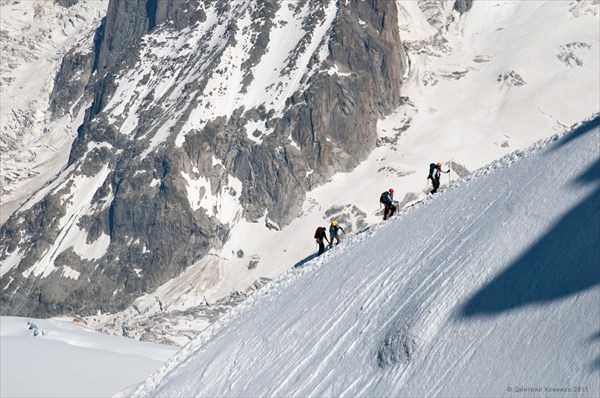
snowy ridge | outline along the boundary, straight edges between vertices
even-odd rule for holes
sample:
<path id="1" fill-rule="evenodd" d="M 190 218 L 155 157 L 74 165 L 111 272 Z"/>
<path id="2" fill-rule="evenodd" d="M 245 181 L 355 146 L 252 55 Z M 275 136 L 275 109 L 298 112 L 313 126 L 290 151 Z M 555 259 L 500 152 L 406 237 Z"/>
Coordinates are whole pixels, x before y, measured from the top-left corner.
<path id="1" fill-rule="evenodd" d="M 244 302 L 227 313 L 217 321 L 211 324 L 172 358 L 167 363 L 161 371 L 163 375 L 191 354 L 206 341 L 216 334 L 219 330 L 227 326 L 237 316 L 256 304 L 262 297 L 267 297 L 284 289 L 292 284 L 303 275 L 309 273 L 329 262 L 331 258 L 337 251 L 327 252 L 322 256 L 308 262 L 300 268 L 290 269 L 271 280 L 260 289 L 251 294 Z M 503 157 L 477 170 L 443 190 L 437 197 L 429 196 L 413 204 L 399 212 L 396 218 L 399 218 L 424 206 L 439 197 L 479 179 L 499 169 L 508 168 L 520 159 L 527 158 L 556 141 L 567 136 L 577 129 L 590 124 L 599 124 L 600 113 L 576 125 L 569 130 L 538 141 L 525 150 L 518 150 Z M 370 239 L 382 230 L 390 227 L 390 223 L 379 223 L 373 225 L 342 242 L 339 247 L 341 249 L 350 247 Z"/>
<path id="2" fill-rule="evenodd" d="M 459 396 L 509 396 L 507 388 L 528 383 L 547 387 L 584 386 L 593 395 L 597 388 L 592 364 L 600 353 L 598 343 L 580 343 L 596 332 L 599 319 L 582 315 L 596 307 L 600 295 L 597 262 L 599 253 L 596 247 L 583 257 L 576 253 L 598 239 L 600 166 L 600 114 L 563 134 L 539 141 L 527 150 L 517 151 L 477 171 L 439 196 L 414 205 L 392 220 L 343 241 L 343 244 L 301 268 L 287 271 L 209 327 L 167 362 L 164 367 L 137 389 L 128 389 L 121 396 L 189 396 L 190 395 L 401 395 L 402 396 L 458 395 Z M 565 281 L 567 291 L 555 291 L 556 297 L 537 297 L 537 288 L 517 279 L 513 283 L 523 290 L 513 291 L 524 310 L 514 311 L 510 300 L 497 295 L 497 302 L 507 301 L 507 307 L 489 307 L 478 299 L 535 248 L 546 235 L 571 240 L 571 230 L 553 232 L 566 214 L 583 205 L 578 244 L 567 245 L 568 253 L 556 260 L 546 254 L 534 261 L 553 267 L 558 275 L 541 277 L 552 282 L 563 277 L 564 267 L 556 262 L 573 255 L 583 272 Z M 519 333 L 531 333 L 541 318 L 560 313 L 544 338 L 527 343 L 534 347 L 521 353 L 522 359 L 513 358 L 512 370 L 503 367 L 510 363 L 495 360 L 495 349 L 512 352 L 506 344 L 517 344 L 514 325 L 517 324 L 523 329 Z M 496 381 L 488 372 L 474 379 L 479 382 L 467 386 L 457 381 L 464 380 L 470 372 L 481 372 L 482 365 L 491 359 L 504 375 Z M 564 344 L 560 352 L 553 352 L 556 339 L 571 329 L 572 339 L 580 344 Z M 521 366 L 546 358 L 547 367 L 538 371 L 530 369 L 523 376 Z M 516 340 L 507 343 L 504 333 L 509 329 Z M 573 366 L 564 374 L 562 362 Z M 435 383 L 428 379 L 433 374 L 441 376 Z M 551 166 L 561 164 L 570 166 L 559 170 Z M 435 223 L 427 214 L 439 214 Z M 436 372 L 428 368 L 439 361 Z M 459 353 L 457 358 L 447 357 L 449 353 Z M 399 245 L 389 245 L 395 236 Z M 526 272 L 518 275 L 524 278 L 532 277 Z M 555 364 L 551 359 L 556 356 L 562 359 Z M 244 370 L 234 363 L 245 363 Z"/>

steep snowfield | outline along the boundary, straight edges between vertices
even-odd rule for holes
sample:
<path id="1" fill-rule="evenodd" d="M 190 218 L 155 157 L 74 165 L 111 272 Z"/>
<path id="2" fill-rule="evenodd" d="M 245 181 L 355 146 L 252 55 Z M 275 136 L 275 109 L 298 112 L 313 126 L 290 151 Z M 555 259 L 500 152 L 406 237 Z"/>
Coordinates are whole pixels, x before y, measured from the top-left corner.
<path id="1" fill-rule="evenodd" d="M 600 122 L 598 118 L 564 137 L 510 155 L 482 169 L 444 193 L 417 204 L 389 222 L 364 231 L 318 259 L 283 274 L 188 344 L 143 384 L 129 388 L 118 395 L 243 396 L 265 395 L 292 396 L 322 395 L 344 396 L 599 396 L 598 377 L 600 370 L 599 241 L 600 217 Z M 176 348 L 98 334 L 68 318 L 44 320 L 0 317 L 1 396 L 108 396 L 145 378 L 176 352 Z M 572 391 L 549 390 L 566 388 Z"/>
<path id="2" fill-rule="evenodd" d="M 438 195 L 415 205 L 385 224 L 374 226 L 300 268 L 290 269 L 199 335 L 142 385 L 122 392 L 124 396 L 521 396 L 599 396 L 600 363 L 600 180 L 600 117 L 594 118 L 563 137 L 555 136 L 524 151 L 517 151 L 496 161 Z"/>
<path id="3" fill-rule="evenodd" d="M 440 34 L 427 20 L 428 13 L 422 11 L 417 1 L 398 1 L 400 35 L 408 49 L 412 64 L 402 91 L 408 100 L 395 113 L 380 121 L 378 128 L 381 143 L 363 163 L 352 172 L 336 175 L 331 182 L 308 193 L 302 215 L 280 231 L 266 229 L 263 223 L 237 222 L 224 249 L 188 268 L 185 273 L 138 300 L 135 309 L 115 316 L 105 315 L 88 319 L 109 330 L 120 331 L 121 320 L 133 317 L 146 317 L 163 309 L 183 309 L 214 301 L 235 291 L 241 291 L 261 277 L 274 278 L 294 264 L 308 260 L 316 250 L 312 235 L 317 225 L 327 225 L 331 220 L 345 213 L 342 226 L 352 233 L 381 221 L 381 211 L 378 201 L 379 193 L 391 187 L 396 190 L 396 199 L 409 204 L 425 198 L 428 185 L 426 179 L 428 163 L 439 161 L 459 166 L 450 175 L 443 178 L 443 184 L 457 180 L 456 170 L 467 173 L 517 150 L 525 149 L 538 140 L 568 130 L 570 126 L 600 111 L 600 9 L 595 1 L 475 1 L 471 10 L 460 17 L 454 12 L 455 20 Z M 210 322 L 206 319 L 194 319 L 200 329 Z M 257 262 L 257 268 L 248 269 L 249 260 Z M 172 339 L 182 341 L 175 330 Z M 246 254 L 242 259 L 236 255 L 240 250 Z"/>
<path id="4" fill-rule="evenodd" d="M 12 317 L 2 317 L 0 322 L 1 374 L 0 395 L 4 397 L 93 397 L 110 396 L 129 385 L 143 380 L 154 371 L 177 350 L 171 346 L 136 341 L 122 337 L 108 336 L 94 331 L 70 318 L 56 318 L 43 320 Z"/>

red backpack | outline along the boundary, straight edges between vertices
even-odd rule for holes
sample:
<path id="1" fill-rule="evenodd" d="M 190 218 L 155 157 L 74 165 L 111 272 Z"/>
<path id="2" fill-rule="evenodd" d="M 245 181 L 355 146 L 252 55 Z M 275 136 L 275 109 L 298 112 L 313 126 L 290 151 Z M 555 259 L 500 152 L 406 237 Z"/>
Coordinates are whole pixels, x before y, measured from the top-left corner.
<path id="1" fill-rule="evenodd" d="M 324 227 L 318 227 L 315 232 L 314 237 L 316 239 L 322 239 L 325 235 L 325 231 L 326 231 Z"/>

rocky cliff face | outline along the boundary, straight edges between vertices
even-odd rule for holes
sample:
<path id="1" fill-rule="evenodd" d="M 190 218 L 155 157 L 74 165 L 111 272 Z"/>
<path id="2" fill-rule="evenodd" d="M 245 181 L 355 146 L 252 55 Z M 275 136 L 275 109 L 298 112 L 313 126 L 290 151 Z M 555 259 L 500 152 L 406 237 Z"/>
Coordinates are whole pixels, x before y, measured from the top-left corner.
<path id="1" fill-rule="evenodd" d="M 0 284 L 3 315 L 45 316 L 68 312 L 84 315 L 121 310 L 140 295 L 153 290 L 228 241 L 229 230 L 241 219 L 264 223 L 266 228 L 279 228 L 294 219 L 300 211 L 305 192 L 328 180 L 333 174 L 356 167 L 376 144 L 376 120 L 400 104 L 400 88 L 407 61 L 398 31 L 396 4 L 391 1 L 320 1 L 294 2 L 266 0 L 256 2 L 148 0 L 144 1 L 111 1 L 104 23 L 96 36 L 94 56 L 82 58 L 74 54 L 65 58 L 59 80 L 67 82 L 82 68 L 89 71 L 91 78 L 81 85 L 59 84 L 53 96 L 55 113 L 65 112 L 71 99 L 85 92 L 94 99 L 71 150 L 68 168 L 50 185 L 38 193 L 4 224 L 1 230 L 3 274 Z"/>
<path id="2" fill-rule="evenodd" d="M 0 224 L 4 223 L 9 216 L 32 192 L 42 186 L 58 172 L 66 160 L 69 148 L 75 136 L 70 124 L 81 124 L 79 110 L 88 106 L 92 90 L 86 91 L 90 96 L 83 95 L 91 70 L 90 62 L 93 58 L 93 48 L 91 44 L 95 30 L 106 11 L 108 2 L 104 0 L 60 1 L 36 2 L 32 1 L 0 0 L 1 73 L 0 144 L 2 148 L 2 172 L 0 178 Z M 57 78 L 57 71 L 61 65 L 68 65 L 71 73 L 61 74 L 64 78 Z M 48 106 L 54 94 L 60 98 L 60 107 Z"/>

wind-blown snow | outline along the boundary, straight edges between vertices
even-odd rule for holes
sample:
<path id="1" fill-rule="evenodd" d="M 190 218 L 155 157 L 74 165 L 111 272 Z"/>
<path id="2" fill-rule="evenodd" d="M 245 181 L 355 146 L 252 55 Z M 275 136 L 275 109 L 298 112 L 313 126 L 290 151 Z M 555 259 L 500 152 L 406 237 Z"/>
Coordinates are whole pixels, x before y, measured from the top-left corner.
<path id="1" fill-rule="evenodd" d="M 341 245 L 300 268 L 289 270 L 198 336 L 141 386 L 124 391 L 125 396 L 492 396 L 512 396 L 527 388 L 539 388 L 544 397 L 556 389 L 571 389 L 564 396 L 598 396 L 600 297 L 600 117 L 596 117 L 561 138 L 555 137 L 496 161 L 443 193 L 414 206 L 392 220 L 343 241 Z"/>

